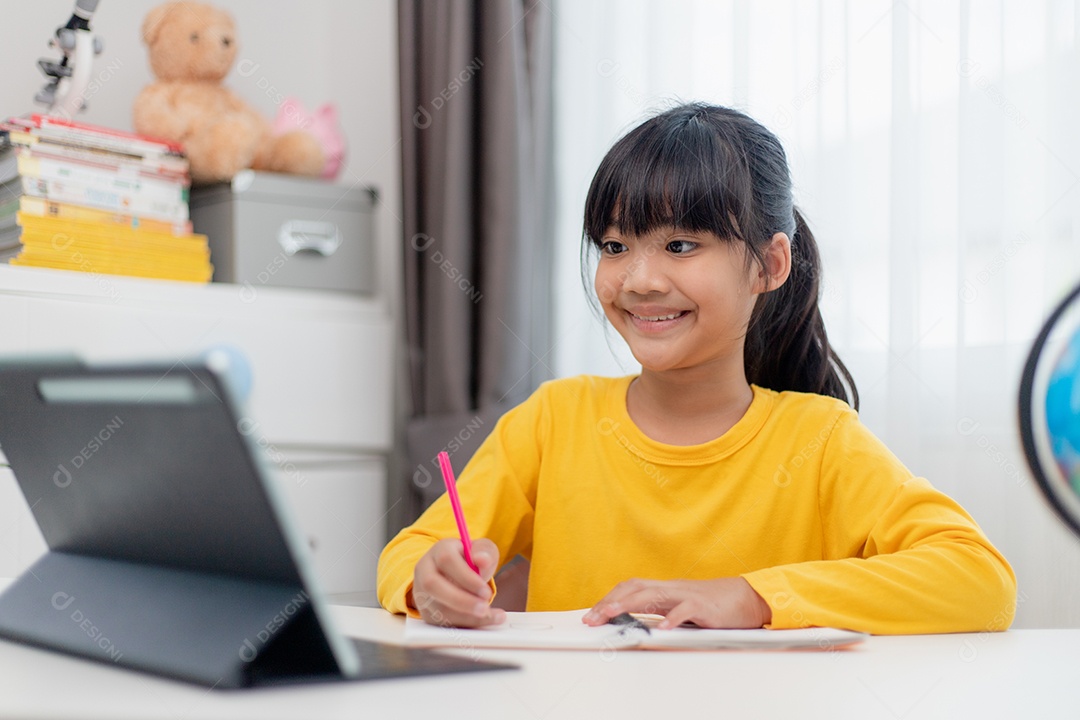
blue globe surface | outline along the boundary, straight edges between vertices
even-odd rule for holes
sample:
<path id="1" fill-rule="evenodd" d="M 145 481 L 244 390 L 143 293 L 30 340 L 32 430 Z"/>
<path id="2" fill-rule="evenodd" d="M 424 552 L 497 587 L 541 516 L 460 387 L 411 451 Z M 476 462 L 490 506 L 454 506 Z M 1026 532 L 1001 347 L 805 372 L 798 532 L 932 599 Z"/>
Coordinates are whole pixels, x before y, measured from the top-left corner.
<path id="1" fill-rule="evenodd" d="M 1080 326 L 1071 336 L 1064 350 L 1053 366 L 1046 392 L 1046 419 L 1049 438 L 1055 460 L 1069 482 L 1074 492 L 1080 495 Z"/>

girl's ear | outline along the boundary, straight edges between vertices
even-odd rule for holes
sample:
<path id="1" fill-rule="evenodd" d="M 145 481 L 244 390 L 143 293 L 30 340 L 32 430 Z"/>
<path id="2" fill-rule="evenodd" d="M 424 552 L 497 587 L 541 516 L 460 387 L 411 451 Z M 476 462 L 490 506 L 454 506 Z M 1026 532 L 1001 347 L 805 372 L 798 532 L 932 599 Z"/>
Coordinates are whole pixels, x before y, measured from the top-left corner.
<path id="1" fill-rule="evenodd" d="M 784 233 L 776 233 L 762 254 L 763 262 L 757 268 L 757 273 L 753 283 L 753 293 L 758 294 L 767 292 L 777 289 L 787 281 L 791 271 L 791 247 L 789 237 Z"/>

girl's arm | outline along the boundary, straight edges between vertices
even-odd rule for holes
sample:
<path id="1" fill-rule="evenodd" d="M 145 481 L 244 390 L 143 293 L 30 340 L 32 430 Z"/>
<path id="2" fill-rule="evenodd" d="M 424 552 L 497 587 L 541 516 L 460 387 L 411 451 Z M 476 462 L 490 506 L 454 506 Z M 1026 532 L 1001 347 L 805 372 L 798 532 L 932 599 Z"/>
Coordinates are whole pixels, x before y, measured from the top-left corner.
<path id="1" fill-rule="evenodd" d="M 502 560 L 509 561 L 519 554 L 528 557 L 531 548 L 533 515 L 542 441 L 546 433 L 547 414 L 540 390 L 528 400 L 505 414 L 460 474 L 458 489 L 464 514 L 472 537 L 476 539 L 486 538 L 493 542 Z M 410 526 L 403 529 L 382 551 L 377 570 L 377 596 L 383 607 L 392 612 L 420 616 L 412 593 L 416 565 L 438 541 L 448 538 L 457 539 L 459 535 L 447 496 L 443 494 Z"/>
<path id="2" fill-rule="evenodd" d="M 914 476 L 852 415 L 841 418 L 827 442 L 821 468 L 819 498 L 826 560 L 778 566 L 749 573 L 743 576 L 771 608 L 771 627 L 833 626 L 881 634 L 1000 631 L 1010 626 L 1016 609 L 1016 579 L 1011 567 L 964 509 L 925 480 Z"/>

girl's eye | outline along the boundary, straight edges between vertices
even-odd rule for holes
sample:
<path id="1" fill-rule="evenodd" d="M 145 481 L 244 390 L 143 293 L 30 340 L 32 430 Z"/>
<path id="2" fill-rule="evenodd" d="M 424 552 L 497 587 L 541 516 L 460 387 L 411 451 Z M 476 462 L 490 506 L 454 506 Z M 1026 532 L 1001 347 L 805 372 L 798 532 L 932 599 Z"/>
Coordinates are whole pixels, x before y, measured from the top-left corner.
<path id="1" fill-rule="evenodd" d="M 626 246 L 620 242 L 614 241 L 604 241 L 601 246 L 601 252 L 610 256 L 621 254 L 626 251 Z"/>
<path id="2" fill-rule="evenodd" d="M 667 250 L 675 254 L 684 254 L 690 252 L 698 246 L 697 244 L 688 240 L 673 240 L 667 244 Z"/>

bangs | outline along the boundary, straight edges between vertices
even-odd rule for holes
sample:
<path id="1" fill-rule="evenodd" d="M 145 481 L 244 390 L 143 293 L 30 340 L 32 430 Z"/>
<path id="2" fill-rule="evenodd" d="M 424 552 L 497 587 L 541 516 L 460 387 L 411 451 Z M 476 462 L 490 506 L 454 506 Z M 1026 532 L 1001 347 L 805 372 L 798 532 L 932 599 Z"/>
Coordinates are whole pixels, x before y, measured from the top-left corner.
<path id="1" fill-rule="evenodd" d="M 737 139 L 718 136 L 717 127 L 711 124 L 694 108 L 687 108 L 687 113 L 666 113 L 635 129 L 615 144 L 598 168 L 586 200 L 584 231 L 591 244 L 598 247 L 607 229 L 613 227 L 621 234 L 639 236 L 661 228 L 672 227 L 688 231 L 711 232 L 723 239 L 744 239 L 739 229 L 743 214 L 750 209 L 751 185 L 749 169 L 742 154 L 730 150 L 738 145 Z"/>

